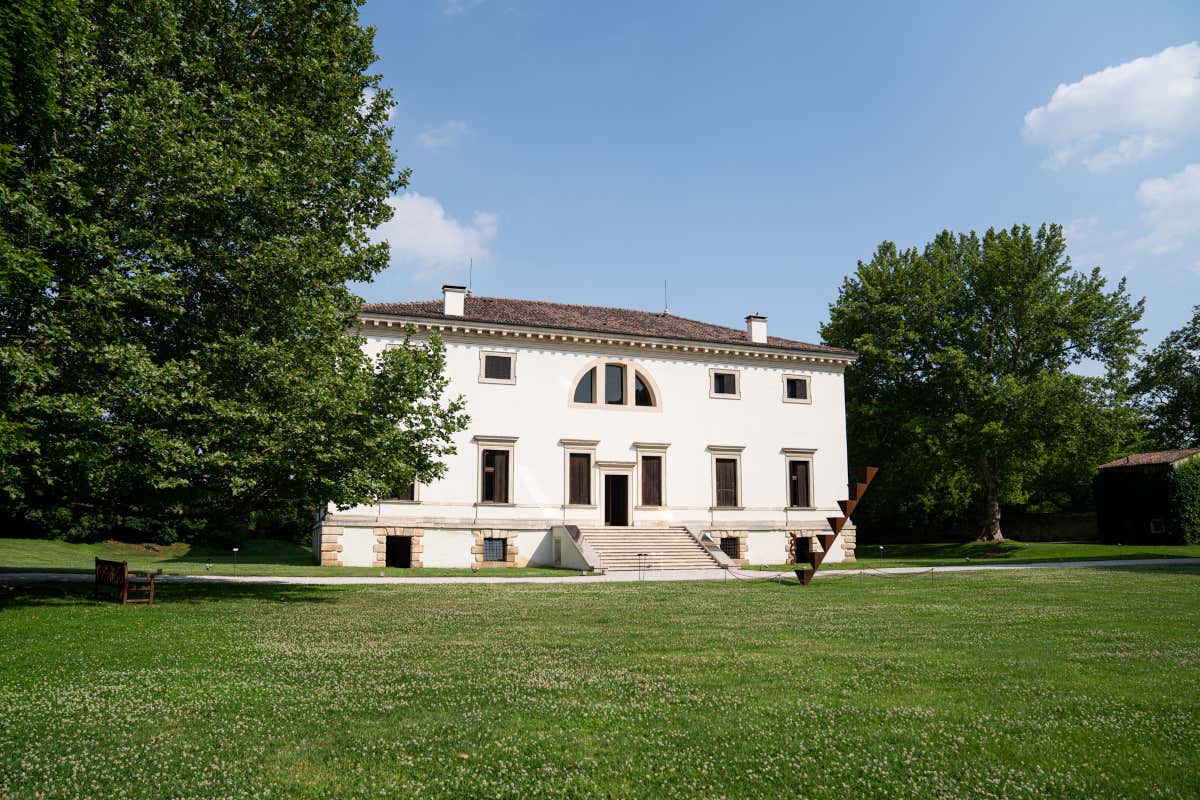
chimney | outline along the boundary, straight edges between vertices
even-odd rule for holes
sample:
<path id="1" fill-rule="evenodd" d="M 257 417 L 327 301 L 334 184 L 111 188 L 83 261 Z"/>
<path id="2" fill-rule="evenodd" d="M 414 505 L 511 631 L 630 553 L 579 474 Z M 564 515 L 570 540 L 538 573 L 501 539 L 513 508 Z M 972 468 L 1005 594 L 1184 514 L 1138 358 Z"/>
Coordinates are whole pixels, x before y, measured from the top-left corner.
<path id="1" fill-rule="evenodd" d="M 746 317 L 747 330 L 750 342 L 760 344 L 767 344 L 767 317 L 755 314 Z"/>
<path id="2" fill-rule="evenodd" d="M 442 289 L 444 304 L 444 308 L 443 312 L 445 316 L 451 316 L 460 317 L 464 316 L 464 312 L 466 287 L 455 285 L 443 285 Z"/>

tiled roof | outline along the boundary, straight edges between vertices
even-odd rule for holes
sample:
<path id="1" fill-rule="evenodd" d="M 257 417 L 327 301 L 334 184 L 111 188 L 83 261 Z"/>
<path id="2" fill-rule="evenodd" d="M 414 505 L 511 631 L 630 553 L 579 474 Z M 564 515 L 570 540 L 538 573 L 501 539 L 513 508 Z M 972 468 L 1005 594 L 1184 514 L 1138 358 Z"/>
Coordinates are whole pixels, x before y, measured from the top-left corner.
<path id="1" fill-rule="evenodd" d="M 1132 454 L 1123 458 L 1101 465 L 1099 469 L 1130 466 L 1142 466 L 1172 464 L 1200 454 L 1200 448 L 1191 448 L 1189 449 L 1182 449 Z"/>
<path id="2" fill-rule="evenodd" d="M 443 313 L 443 300 L 388 303 L 368 303 L 363 306 L 364 313 L 465 321 L 619 334 L 634 336 L 716 343 L 746 347 L 766 347 L 854 357 L 853 351 L 769 336 L 766 345 L 750 343 L 746 331 L 692 320 L 668 314 L 635 310 L 518 299 L 483 297 L 468 295 L 465 299 L 465 309 L 463 317 L 446 317 Z"/>

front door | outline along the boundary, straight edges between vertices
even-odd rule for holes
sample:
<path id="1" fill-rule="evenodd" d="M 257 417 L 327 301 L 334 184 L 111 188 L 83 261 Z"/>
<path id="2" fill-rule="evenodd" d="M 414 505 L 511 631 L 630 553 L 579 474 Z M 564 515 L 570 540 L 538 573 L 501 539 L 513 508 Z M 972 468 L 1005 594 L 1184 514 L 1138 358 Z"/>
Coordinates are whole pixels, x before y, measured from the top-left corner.
<path id="1" fill-rule="evenodd" d="M 611 475 L 604 475 L 604 525 L 609 526 L 628 526 L 629 522 L 628 510 L 629 490 L 629 477 L 625 475 Z"/>

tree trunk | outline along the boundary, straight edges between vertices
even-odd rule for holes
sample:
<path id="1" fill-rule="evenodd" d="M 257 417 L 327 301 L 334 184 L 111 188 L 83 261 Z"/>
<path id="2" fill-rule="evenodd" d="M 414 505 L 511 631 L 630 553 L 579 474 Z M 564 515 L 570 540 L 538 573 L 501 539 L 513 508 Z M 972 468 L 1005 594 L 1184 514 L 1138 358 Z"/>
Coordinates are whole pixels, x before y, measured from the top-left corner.
<path id="1" fill-rule="evenodd" d="M 1002 541 L 1004 537 L 1001 528 L 1001 512 L 999 498 L 999 479 L 993 472 L 986 457 L 981 457 L 979 463 L 980 476 L 983 489 L 982 504 L 982 517 L 978 541 Z"/>

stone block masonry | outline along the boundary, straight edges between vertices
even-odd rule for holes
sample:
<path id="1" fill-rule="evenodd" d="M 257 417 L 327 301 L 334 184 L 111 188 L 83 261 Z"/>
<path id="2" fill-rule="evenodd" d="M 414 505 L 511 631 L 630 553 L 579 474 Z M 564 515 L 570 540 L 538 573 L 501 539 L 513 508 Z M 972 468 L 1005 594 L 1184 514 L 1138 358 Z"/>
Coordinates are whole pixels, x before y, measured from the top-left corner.
<path id="1" fill-rule="evenodd" d="M 389 527 L 375 527 L 373 531 L 376 539 L 373 549 L 373 567 L 384 567 L 386 563 L 387 541 L 388 536 L 402 536 L 411 538 L 411 567 L 418 568 L 424 566 L 421 557 L 424 551 L 422 539 L 425 533 L 424 528 L 387 526 Z"/>
<path id="2" fill-rule="evenodd" d="M 474 563 L 482 567 L 516 567 L 517 550 L 517 532 L 509 530 L 485 529 L 475 529 L 474 545 L 471 549 Z M 485 545 L 483 541 L 488 538 L 505 540 L 505 561 L 484 561 Z"/>

